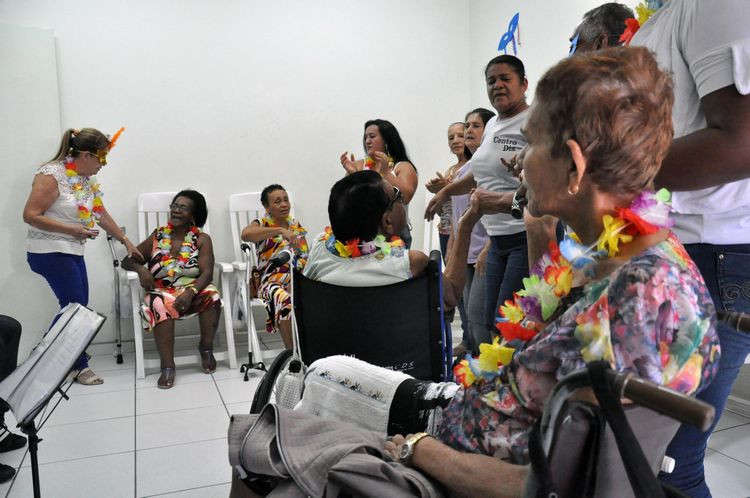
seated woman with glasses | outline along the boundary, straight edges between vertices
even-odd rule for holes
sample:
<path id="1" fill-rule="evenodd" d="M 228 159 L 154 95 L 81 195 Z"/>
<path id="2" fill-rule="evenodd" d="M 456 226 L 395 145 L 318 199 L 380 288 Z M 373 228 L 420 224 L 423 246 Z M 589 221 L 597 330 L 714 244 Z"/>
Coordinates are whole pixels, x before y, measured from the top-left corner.
<path id="1" fill-rule="evenodd" d="M 149 254 L 148 261 L 139 261 L 132 257 L 126 257 L 121 264 L 124 269 L 137 272 L 142 286 L 146 292 L 140 311 L 144 329 L 153 331 L 161 362 L 161 375 L 157 382 L 157 388 L 166 389 L 173 387 L 175 378 L 174 339 L 175 320 L 198 315 L 200 328 L 200 342 L 198 347 L 201 357 L 203 371 L 208 374 L 216 370 L 216 361 L 213 355 L 213 341 L 220 317 L 222 303 L 217 288 L 212 284 L 214 261 L 212 242 L 209 235 L 201 231 L 208 214 L 205 198 L 199 192 L 192 190 L 183 190 L 176 195 L 170 205 L 170 215 L 167 225 L 158 228 L 137 247 L 142 254 Z"/>
<path id="2" fill-rule="evenodd" d="M 291 206 L 288 193 L 281 185 L 271 184 L 261 191 L 261 202 L 267 213 L 259 220 L 254 220 L 242 230 L 241 240 L 257 243 L 258 267 L 261 277 L 258 295 L 266 304 L 268 319 L 266 326 L 268 332 L 280 331 L 286 349 L 293 348 L 291 320 L 292 305 L 290 291 L 291 280 L 290 275 L 292 261 L 270 270 L 270 264 L 272 259 L 285 249 L 291 249 L 294 253 L 294 266 L 300 270 L 305 266 L 307 259 L 306 229 L 295 219 L 290 216 Z"/>

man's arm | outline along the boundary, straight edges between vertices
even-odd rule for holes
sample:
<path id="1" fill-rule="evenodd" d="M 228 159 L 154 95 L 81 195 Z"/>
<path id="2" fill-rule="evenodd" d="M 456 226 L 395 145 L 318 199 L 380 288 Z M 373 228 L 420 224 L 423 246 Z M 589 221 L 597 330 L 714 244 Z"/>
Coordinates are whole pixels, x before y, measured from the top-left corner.
<path id="1" fill-rule="evenodd" d="M 706 117 L 707 127 L 674 140 L 655 180 L 656 185 L 676 191 L 696 190 L 750 178 L 750 107 L 750 95 L 742 96 L 733 84 L 708 94 L 701 99 L 701 109 Z"/>

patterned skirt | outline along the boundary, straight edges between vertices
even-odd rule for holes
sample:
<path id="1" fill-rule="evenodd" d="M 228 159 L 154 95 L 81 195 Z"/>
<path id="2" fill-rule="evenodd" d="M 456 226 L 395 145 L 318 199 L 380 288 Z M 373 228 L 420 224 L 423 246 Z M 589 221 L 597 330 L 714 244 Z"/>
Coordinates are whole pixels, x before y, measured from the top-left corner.
<path id="1" fill-rule="evenodd" d="M 195 316 L 212 307 L 223 305 L 218 290 L 214 285 L 210 284 L 194 297 L 188 309 L 181 313 L 176 310 L 173 305 L 176 298 L 188 289 L 184 287 L 158 287 L 145 293 L 145 297 L 140 309 L 141 320 L 143 328 L 150 331 L 156 324 L 170 319 L 175 320 Z"/>
<path id="2" fill-rule="evenodd" d="M 291 296 L 280 282 L 265 281 L 261 286 L 259 290 L 259 297 L 265 302 L 268 315 L 266 326 L 267 332 L 271 333 L 275 332 L 278 327 L 279 321 L 291 319 L 291 313 L 292 307 Z"/>

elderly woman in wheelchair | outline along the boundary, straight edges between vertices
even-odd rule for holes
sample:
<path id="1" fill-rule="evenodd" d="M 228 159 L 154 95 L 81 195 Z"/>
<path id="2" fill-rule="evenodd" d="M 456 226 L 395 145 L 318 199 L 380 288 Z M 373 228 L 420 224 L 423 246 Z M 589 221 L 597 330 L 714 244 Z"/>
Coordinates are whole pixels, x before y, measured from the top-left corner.
<path id="1" fill-rule="evenodd" d="M 524 131 L 529 143 L 521 158 L 530 216 L 556 215 L 573 231 L 559 245 L 551 243 L 548 251 L 535 265 L 521 290 L 501 307 L 502 320 L 497 325 L 503 339 L 482 346 L 480 357 L 464 360 L 453 369 L 461 386 L 442 414 L 442 420 L 434 434 L 396 435 L 384 443 L 383 457 L 415 468 L 435 479 L 451 493 L 466 496 L 520 496 L 528 473 L 528 436 L 556 382 L 569 373 L 601 359 L 614 368 L 691 395 L 711 382 L 718 364 L 719 349 L 712 300 L 696 267 L 670 229 L 668 191 L 652 192 L 653 180 L 672 140 L 671 109 L 673 98 L 670 76 L 660 70 L 648 49 L 627 47 L 567 58 L 548 71 L 538 84 L 532 109 Z"/>
<path id="2" fill-rule="evenodd" d="M 290 280 L 291 262 L 273 268 L 270 261 L 284 249 L 291 249 L 294 253 L 294 264 L 299 269 L 304 268 L 308 253 L 305 228 L 295 219 L 291 217 L 291 205 L 288 193 L 281 185 L 271 184 L 261 191 L 261 202 L 266 211 L 265 216 L 259 220 L 254 220 L 242 230 L 241 240 L 258 244 L 258 269 L 261 276 L 257 294 L 266 304 L 268 313 L 267 332 L 273 332 L 278 329 L 281 333 L 284 344 L 287 349 L 292 349 L 291 309 Z"/>
<path id="3" fill-rule="evenodd" d="M 140 312 L 144 328 L 153 331 L 161 362 L 161 375 L 157 382 L 157 388 L 168 389 L 172 387 L 175 379 L 174 342 L 175 320 L 198 315 L 200 328 L 200 342 L 198 347 L 201 357 L 203 371 L 208 374 L 216 370 L 216 360 L 213 354 L 213 342 L 221 311 L 221 302 L 218 290 L 211 282 L 213 277 L 214 255 L 210 236 L 200 230 L 207 220 L 208 213 L 205 198 L 198 191 L 184 190 L 176 194 L 170 206 L 168 224 L 157 229 L 137 247 L 141 254 L 148 255 L 148 261 L 138 261 L 131 257 L 126 257 L 121 264 L 125 270 L 137 272 L 146 294 Z"/>

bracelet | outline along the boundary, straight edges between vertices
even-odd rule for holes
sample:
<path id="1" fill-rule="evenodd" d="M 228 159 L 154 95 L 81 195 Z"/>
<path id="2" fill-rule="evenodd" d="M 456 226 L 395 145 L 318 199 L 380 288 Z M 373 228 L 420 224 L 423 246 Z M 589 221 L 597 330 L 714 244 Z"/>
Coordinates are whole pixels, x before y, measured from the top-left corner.
<path id="1" fill-rule="evenodd" d="M 120 243 L 124 245 L 125 244 L 125 240 L 128 239 L 127 235 L 123 235 L 123 236 L 119 241 Z"/>

